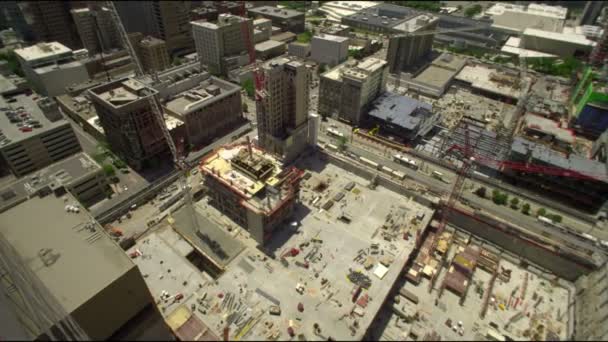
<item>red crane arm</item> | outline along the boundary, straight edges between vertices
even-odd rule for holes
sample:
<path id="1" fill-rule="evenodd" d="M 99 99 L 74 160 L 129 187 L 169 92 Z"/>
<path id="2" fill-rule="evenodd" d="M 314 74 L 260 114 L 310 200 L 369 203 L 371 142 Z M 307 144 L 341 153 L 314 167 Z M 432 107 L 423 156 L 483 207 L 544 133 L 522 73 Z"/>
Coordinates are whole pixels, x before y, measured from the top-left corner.
<path id="1" fill-rule="evenodd" d="M 475 154 L 473 157 L 477 163 L 488 166 L 492 166 L 498 169 L 509 169 L 522 172 L 531 173 L 536 173 L 555 176 L 575 178 L 585 180 L 598 180 L 606 177 L 605 174 L 597 174 L 583 173 L 578 171 L 574 171 L 557 167 L 545 166 L 541 165 L 510 161 L 500 161 L 479 155 Z M 460 151 L 467 156 L 467 153 L 465 147 L 458 145 L 453 145 L 448 151 L 448 152 L 456 150 Z"/>

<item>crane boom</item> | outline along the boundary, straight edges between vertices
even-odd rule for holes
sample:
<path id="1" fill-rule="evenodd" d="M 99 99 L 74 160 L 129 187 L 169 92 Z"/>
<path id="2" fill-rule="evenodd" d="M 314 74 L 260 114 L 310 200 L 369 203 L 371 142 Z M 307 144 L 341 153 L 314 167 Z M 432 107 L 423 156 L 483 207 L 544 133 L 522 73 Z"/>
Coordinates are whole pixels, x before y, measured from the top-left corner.
<path id="1" fill-rule="evenodd" d="M 198 229 L 198 222 L 195 215 L 192 203 L 192 196 L 189 190 L 187 179 L 188 168 L 183 157 L 179 153 L 168 129 L 156 94 L 148 93 L 147 96 L 151 110 L 160 128 L 172 155 L 175 164 L 177 169 L 181 174 L 179 179 L 182 186 L 182 189 L 185 193 L 185 199 L 187 207 L 190 212 L 192 223 L 197 231 Z M 136 76 L 144 76 L 145 74 L 140 61 L 129 39 L 125 29 L 119 16 L 113 1 L 107 1 L 107 5 L 110 10 L 111 17 L 119 33 L 121 39 L 135 66 Z M 147 93 L 148 90 L 144 88 Z"/>

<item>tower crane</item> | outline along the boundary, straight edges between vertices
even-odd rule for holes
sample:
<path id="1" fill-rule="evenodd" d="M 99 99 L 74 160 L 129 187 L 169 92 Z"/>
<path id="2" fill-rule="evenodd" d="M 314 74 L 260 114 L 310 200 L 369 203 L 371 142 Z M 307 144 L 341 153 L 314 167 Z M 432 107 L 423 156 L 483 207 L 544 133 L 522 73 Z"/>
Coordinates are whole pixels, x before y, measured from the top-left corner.
<path id="1" fill-rule="evenodd" d="M 179 179 L 182 190 L 184 193 L 185 202 L 187 209 L 190 213 L 194 230 L 198 230 L 199 226 L 194 211 L 192 200 L 192 195 L 188 186 L 187 177 L 189 170 L 185 160 L 184 156 L 179 153 L 167 127 L 164 117 L 157 95 L 148 93 L 147 96 L 151 110 L 160 128 L 172 155 L 174 163 L 180 175 Z M 132 61 L 135 66 L 136 76 L 140 77 L 145 75 L 143 68 L 133 47 L 129 39 L 125 29 L 119 16 L 113 1 L 107 1 L 106 3 L 110 11 L 111 18 L 117 29 L 124 46 L 130 56 Z M 148 88 L 144 88 L 144 91 L 148 92 Z"/>

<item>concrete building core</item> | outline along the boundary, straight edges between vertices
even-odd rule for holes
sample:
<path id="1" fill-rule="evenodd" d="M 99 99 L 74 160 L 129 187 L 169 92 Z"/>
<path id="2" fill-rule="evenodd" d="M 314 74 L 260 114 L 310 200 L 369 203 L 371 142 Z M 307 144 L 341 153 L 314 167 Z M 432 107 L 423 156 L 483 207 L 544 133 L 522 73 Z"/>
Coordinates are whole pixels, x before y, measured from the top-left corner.
<path id="1" fill-rule="evenodd" d="M 310 72 L 303 63 L 285 58 L 273 60 L 264 64 L 260 72 L 264 74 L 263 90 L 258 92 L 259 96 L 256 100 L 258 131 L 260 146 L 267 151 L 278 155 L 286 162 L 293 160 L 306 148 L 308 134 L 307 130 Z"/>
<path id="2" fill-rule="evenodd" d="M 102 85 L 88 90 L 89 95 L 94 105 L 112 150 L 123 157 L 128 164 L 139 170 L 147 166 L 160 162 L 161 155 L 167 152 L 167 146 L 160 127 L 150 108 L 149 100 L 157 91 L 134 79 L 125 78 Z"/>
<path id="3" fill-rule="evenodd" d="M 215 77 L 210 77 L 197 86 L 175 96 L 163 106 L 168 114 L 177 118 L 185 123 L 186 137 L 189 144 L 197 146 L 210 142 L 214 138 L 219 137 L 221 133 L 232 127 L 243 119 L 240 86 L 225 81 Z"/>
<path id="4" fill-rule="evenodd" d="M 211 197 L 211 203 L 223 213 L 247 230 L 258 244 L 262 245 L 271 238 L 275 229 L 292 214 L 299 189 L 299 181 L 302 175 L 301 171 L 295 168 L 283 169 L 279 161 L 269 156 L 262 150 L 250 145 L 225 146 L 207 156 L 201 161 L 200 168 Z"/>
<path id="5" fill-rule="evenodd" d="M 49 99 L 34 101 L 31 96 L 19 95 L 12 98 L 17 101 L 9 104 L 4 97 L 0 97 L 0 104 L 2 108 L 0 116 L 0 152 L 3 162 L 13 174 L 19 177 L 40 169 L 51 164 L 76 153 L 82 150 L 79 142 L 69 122 L 63 119 L 57 108 L 52 106 L 46 107 L 43 103 Z M 41 105 L 46 110 L 41 110 Z"/>
<path id="6" fill-rule="evenodd" d="M 220 14 L 217 22 L 191 21 L 194 41 L 199 60 L 202 64 L 207 65 L 210 73 L 217 75 L 225 75 L 228 71 L 239 67 L 248 64 L 249 60 L 248 49 L 253 47 L 254 40 L 253 27 L 253 21 L 249 19 L 229 14 Z M 250 41 L 247 41 L 247 35 Z"/>
<path id="7" fill-rule="evenodd" d="M 371 102 L 379 96 L 386 88 L 386 84 L 388 73 L 387 62 L 376 58 L 371 57 L 357 63 L 346 62 L 320 76 L 319 102 L 318 107 L 319 114 L 326 116 L 336 115 L 341 119 L 355 125 L 357 125 L 370 107 Z"/>

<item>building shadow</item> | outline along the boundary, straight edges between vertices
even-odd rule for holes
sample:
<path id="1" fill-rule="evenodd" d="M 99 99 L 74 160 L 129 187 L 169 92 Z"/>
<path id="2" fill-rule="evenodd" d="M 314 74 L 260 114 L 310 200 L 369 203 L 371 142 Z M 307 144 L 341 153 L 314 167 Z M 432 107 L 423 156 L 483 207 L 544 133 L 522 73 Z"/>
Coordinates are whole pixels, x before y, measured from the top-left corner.
<path id="1" fill-rule="evenodd" d="M 300 223 L 302 219 L 306 217 L 311 211 L 309 208 L 300 203 L 296 203 L 294 207 L 294 211 L 291 217 L 286 220 L 278 227 L 276 229 L 269 241 L 268 240 L 264 246 L 257 246 L 260 250 L 269 256 L 279 258 L 282 250 L 287 247 L 296 247 L 294 246 L 286 246 L 286 242 L 295 234 L 300 234 L 302 227 Z M 295 222 L 297 226 L 291 224 Z"/>

